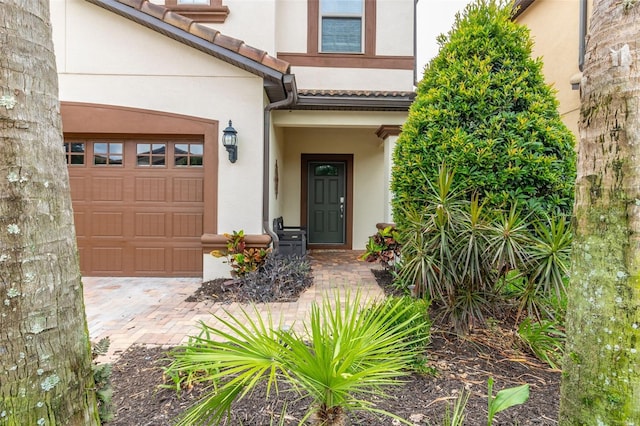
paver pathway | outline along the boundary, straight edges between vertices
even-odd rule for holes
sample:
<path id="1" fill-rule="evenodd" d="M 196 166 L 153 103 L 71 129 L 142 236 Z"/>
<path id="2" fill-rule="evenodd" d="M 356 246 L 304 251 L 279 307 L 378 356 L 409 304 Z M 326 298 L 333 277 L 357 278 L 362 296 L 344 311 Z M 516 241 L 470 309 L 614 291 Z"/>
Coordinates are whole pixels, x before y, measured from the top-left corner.
<path id="1" fill-rule="evenodd" d="M 197 324 L 202 320 L 211 325 L 214 320 L 211 313 L 224 317 L 226 311 L 236 315 L 242 309 L 253 311 L 249 305 L 214 303 L 210 301 L 198 302 L 183 301 L 201 285 L 201 278 L 131 278 L 83 277 L 84 293 L 90 338 L 95 342 L 108 335 L 111 342 L 109 352 L 101 361 L 113 361 L 133 344 L 148 345 L 174 346 L 185 342 L 189 335 L 198 334 Z M 314 251 L 310 256 L 314 281 L 313 286 L 303 293 L 297 302 L 260 304 L 255 306 L 262 316 L 269 311 L 276 322 L 280 321 L 285 326 L 299 328 L 307 315 L 313 302 L 320 302 L 323 296 L 337 289 L 343 297 L 357 288 L 362 292 L 363 299 L 370 300 L 383 298 L 383 293 L 370 270 L 373 264 L 357 261 L 358 251 Z"/>

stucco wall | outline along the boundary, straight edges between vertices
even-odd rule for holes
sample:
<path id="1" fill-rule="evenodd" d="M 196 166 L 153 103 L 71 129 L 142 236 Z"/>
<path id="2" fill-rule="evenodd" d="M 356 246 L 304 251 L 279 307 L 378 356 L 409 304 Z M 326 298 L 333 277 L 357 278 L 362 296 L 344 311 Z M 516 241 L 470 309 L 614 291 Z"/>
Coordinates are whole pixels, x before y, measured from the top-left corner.
<path id="1" fill-rule="evenodd" d="M 124 106 L 195 116 L 220 121 L 220 131 L 226 127 L 230 118 L 238 133 L 239 147 L 238 162 L 231 164 L 223 147 L 219 143 L 218 233 L 241 229 L 248 233 L 261 233 L 262 177 L 262 154 L 263 88 L 261 79 L 117 15 L 81 0 L 52 0 L 51 4 L 55 47 L 58 60 L 61 100 Z"/>
<path id="2" fill-rule="evenodd" d="M 409 91 L 413 90 L 413 70 L 368 69 L 364 68 L 331 68 L 309 67 L 301 67 L 293 66 L 292 71 L 296 76 L 296 81 L 299 88 L 306 89 L 362 90 L 379 91 Z"/>
<path id="3" fill-rule="evenodd" d="M 579 21 L 579 0 L 536 0 L 518 19 L 519 23 L 526 25 L 530 30 L 534 42 L 533 51 L 533 56 L 542 58 L 544 65 L 545 80 L 557 90 L 557 97 L 560 103 L 560 113 L 565 123 L 574 133 L 577 138 L 580 101 L 578 90 L 572 90 L 570 83 L 571 77 L 579 72 L 578 63 Z"/>
<path id="4" fill-rule="evenodd" d="M 382 142 L 375 134 L 375 128 L 359 129 L 329 128 L 285 128 L 284 133 L 285 144 L 284 165 L 281 174 L 281 190 L 284 205 L 283 214 L 286 223 L 299 224 L 300 212 L 301 177 L 301 153 L 312 153 L 353 154 L 354 163 L 353 234 L 353 249 L 363 249 L 369 235 L 375 234 L 375 224 L 384 220 L 384 199 L 387 186 L 384 182 L 384 159 Z"/>

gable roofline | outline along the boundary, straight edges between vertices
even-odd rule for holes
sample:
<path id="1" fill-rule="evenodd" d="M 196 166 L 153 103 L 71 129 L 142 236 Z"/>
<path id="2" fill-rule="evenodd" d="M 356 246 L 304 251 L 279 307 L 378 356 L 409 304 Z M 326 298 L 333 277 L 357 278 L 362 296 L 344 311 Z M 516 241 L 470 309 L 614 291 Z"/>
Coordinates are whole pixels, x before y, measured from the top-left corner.
<path id="1" fill-rule="evenodd" d="M 535 0 L 515 0 L 513 4 L 512 11 L 512 19 L 515 19 L 521 15 Z"/>
<path id="2" fill-rule="evenodd" d="M 270 55 L 265 51 L 249 46 L 241 40 L 221 34 L 220 32 L 170 10 L 164 6 L 152 3 L 148 0 L 85 0 L 88 2 L 103 8 L 151 29 L 170 38 L 260 77 L 264 78 L 264 85 L 267 95 L 272 102 L 287 98 L 287 89 L 283 83 L 283 75 L 289 75 L 290 69 L 289 63 Z"/>

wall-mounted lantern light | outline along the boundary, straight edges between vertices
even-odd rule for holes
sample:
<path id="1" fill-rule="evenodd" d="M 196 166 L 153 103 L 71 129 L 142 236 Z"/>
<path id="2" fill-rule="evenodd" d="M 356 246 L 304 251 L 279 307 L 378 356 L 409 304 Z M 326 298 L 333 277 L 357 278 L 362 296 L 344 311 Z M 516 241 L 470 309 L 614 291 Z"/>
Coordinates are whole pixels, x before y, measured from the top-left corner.
<path id="1" fill-rule="evenodd" d="M 235 163 L 237 159 L 237 132 L 232 126 L 232 122 L 230 119 L 228 127 L 223 130 L 222 142 L 229 154 L 229 160 L 231 163 Z"/>

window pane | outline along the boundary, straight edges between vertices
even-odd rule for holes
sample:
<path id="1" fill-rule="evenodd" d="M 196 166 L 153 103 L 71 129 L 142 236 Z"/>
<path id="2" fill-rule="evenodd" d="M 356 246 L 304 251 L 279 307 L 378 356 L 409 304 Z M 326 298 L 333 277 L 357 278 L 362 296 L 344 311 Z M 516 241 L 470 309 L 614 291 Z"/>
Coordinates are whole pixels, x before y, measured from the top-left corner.
<path id="1" fill-rule="evenodd" d="M 315 176 L 338 176 L 338 169 L 339 168 L 334 165 L 328 164 L 325 164 L 321 165 L 315 166 L 314 172 Z"/>
<path id="2" fill-rule="evenodd" d="M 80 165 L 84 164 L 84 156 L 82 155 L 71 155 L 70 158 L 70 164 L 73 164 Z"/>
<path id="3" fill-rule="evenodd" d="M 355 15 L 361 15 L 363 7 L 363 0 L 321 0 L 321 14 L 324 15 L 333 14 L 344 15 L 348 14 Z"/>
<path id="4" fill-rule="evenodd" d="M 362 46 L 361 42 L 362 34 L 362 22 L 361 18 L 328 18 L 322 17 L 322 46 L 321 48 L 323 52 L 343 52 L 358 53 L 362 52 Z"/>
<path id="5" fill-rule="evenodd" d="M 189 144 L 175 144 L 174 148 L 174 152 L 176 156 L 181 154 L 184 155 L 189 153 Z"/>
<path id="6" fill-rule="evenodd" d="M 201 144 L 191 144 L 190 147 L 190 154 L 195 155 L 203 155 L 203 145 Z"/>
<path id="7" fill-rule="evenodd" d="M 109 152 L 112 154 L 122 154 L 123 144 L 121 143 L 109 143 Z"/>
<path id="8" fill-rule="evenodd" d="M 144 154 L 148 155 L 151 149 L 151 145 L 149 144 L 143 144 L 139 143 L 138 145 L 137 143 L 137 153 L 140 154 Z"/>
<path id="9" fill-rule="evenodd" d="M 106 143 L 95 143 L 94 146 L 94 154 L 107 154 L 108 152 L 108 144 Z"/>
<path id="10" fill-rule="evenodd" d="M 71 152 L 76 153 L 84 153 L 85 151 L 85 144 L 83 143 L 69 143 Z"/>
<path id="11" fill-rule="evenodd" d="M 201 166 L 203 165 L 203 161 L 201 156 L 194 156 L 190 157 L 190 165 L 193 166 Z"/>

